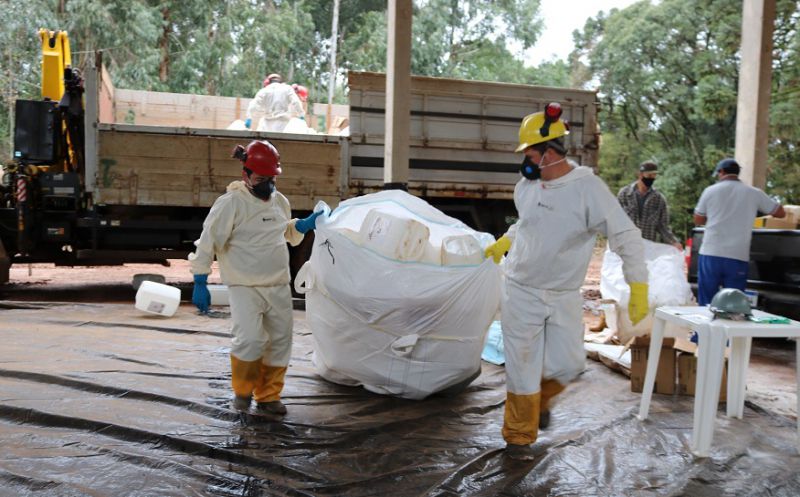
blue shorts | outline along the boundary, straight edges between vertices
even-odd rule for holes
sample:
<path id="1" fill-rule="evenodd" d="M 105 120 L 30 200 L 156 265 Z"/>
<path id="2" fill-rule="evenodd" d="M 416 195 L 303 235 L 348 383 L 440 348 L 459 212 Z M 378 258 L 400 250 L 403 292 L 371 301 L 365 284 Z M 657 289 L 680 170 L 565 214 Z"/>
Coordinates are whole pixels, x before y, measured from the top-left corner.
<path id="1" fill-rule="evenodd" d="M 720 288 L 735 288 L 744 291 L 746 287 L 749 262 L 723 257 L 704 255 L 700 255 L 698 262 L 698 301 L 699 305 L 706 305 L 710 303 L 714 296 Z"/>

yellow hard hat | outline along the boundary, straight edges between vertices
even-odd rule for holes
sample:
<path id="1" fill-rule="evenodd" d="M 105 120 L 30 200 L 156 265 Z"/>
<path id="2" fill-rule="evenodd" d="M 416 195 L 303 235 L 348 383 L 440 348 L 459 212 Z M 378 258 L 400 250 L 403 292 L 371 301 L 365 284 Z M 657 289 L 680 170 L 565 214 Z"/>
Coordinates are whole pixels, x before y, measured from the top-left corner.
<path id="1" fill-rule="evenodd" d="M 515 151 L 518 152 L 525 150 L 529 146 L 555 139 L 569 134 L 568 124 L 560 118 L 562 111 L 560 104 L 554 102 L 546 105 L 544 111 L 534 113 L 530 114 L 523 118 L 519 130 L 519 144 Z"/>

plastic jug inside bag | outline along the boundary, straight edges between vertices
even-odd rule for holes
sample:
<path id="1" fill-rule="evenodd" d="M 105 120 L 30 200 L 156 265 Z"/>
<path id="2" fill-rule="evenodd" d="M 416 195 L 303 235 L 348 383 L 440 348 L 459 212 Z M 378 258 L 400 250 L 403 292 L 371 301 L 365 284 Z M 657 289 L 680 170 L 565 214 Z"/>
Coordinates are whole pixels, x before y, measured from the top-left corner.
<path id="1" fill-rule="evenodd" d="M 364 220 L 360 232 L 362 245 L 389 258 L 402 261 L 418 261 L 423 257 L 429 237 L 429 230 L 427 226 L 413 219 L 404 218 L 374 209 L 369 211 Z"/>
<path id="2" fill-rule="evenodd" d="M 465 265 L 480 264 L 483 260 L 483 253 L 480 244 L 476 238 L 470 235 L 464 235 L 448 236 L 442 240 L 441 251 L 441 257 L 442 265 Z"/>

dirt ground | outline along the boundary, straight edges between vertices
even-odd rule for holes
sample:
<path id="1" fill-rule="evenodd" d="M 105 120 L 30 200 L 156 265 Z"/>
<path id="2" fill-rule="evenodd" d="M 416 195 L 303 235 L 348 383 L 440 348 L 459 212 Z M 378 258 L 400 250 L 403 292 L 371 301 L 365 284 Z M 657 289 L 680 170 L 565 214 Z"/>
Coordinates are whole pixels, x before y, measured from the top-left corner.
<path id="1" fill-rule="evenodd" d="M 100 302 L 132 302 L 135 294 L 132 285 L 134 274 L 155 274 L 165 276 L 167 284 L 182 288 L 184 300 L 190 300 L 192 280 L 187 260 L 170 260 L 168 266 L 148 264 L 128 264 L 121 266 L 77 267 L 57 267 L 52 264 L 13 265 L 11 269 L 11 284 L 0 287 L 0 300 L 27 300 Z M 755 340 L 751 355 L 751 366 L 748 371 L 748 402 L 756 403 L 759 407 L 784 415 L 795 417 L 797 412 L 794 342 L 783 340 Z M 584 297 L 584 322 L 588 328 L 601 320 L 595 303 L 601 298 L 599 288 L 604 247 L 599 245 L 594 251 L 582 290 Z M 209 283 L 222 283 L 215 264 Z"/>
<path id="2" fill-rule="evenodd" d="M 120 266 L 64 267 L 58 267 L 51 264 L 40 264 L 12 265 L 10 279 L 13 285 L 27 286 L 89 284 L 97 283 L 110 284 L 125 284 L 132 283 L 134 274 L 156 274 L 165 276 L 167 284 L 192 283 L 192 277 L 189 270 L 189 262 L 185 260 L 169 260 L 169 266 L 150 264 L 127 264 Z M 209 283 L 220 283 L 217 267 L 209 279 Z"/>

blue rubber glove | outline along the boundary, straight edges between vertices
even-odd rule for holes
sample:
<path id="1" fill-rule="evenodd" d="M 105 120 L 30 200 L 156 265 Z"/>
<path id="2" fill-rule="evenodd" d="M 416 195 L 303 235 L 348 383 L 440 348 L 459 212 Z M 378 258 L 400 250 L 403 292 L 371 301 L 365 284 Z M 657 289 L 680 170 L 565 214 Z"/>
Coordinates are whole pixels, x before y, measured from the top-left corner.
<path id="1" fill-rule="evenodd" d="M 313 213 L 309 216 L 303 219 L 297 220 L 295 226 L 296 230 L 301 233 L 304 234 L 316 228 L 316 218 L 322 214 L 323 214 L 323 211 L 318 211 Z"/>
<path id="2" fill-rule="evenodd" d="M 246 128 L 250 129 L 252 124 L 252 120 L 251 118 L 247 118 L 245 121 L 245 124 Z"/>
<path id="3" fill-rule="evenodd" d="M 203 313 L 207 313 L 209 309 L 211 297 L 207 285 L 207 281 L 208 275 L 206 274 L 201 275 L 197 273 L 194 277 L 194 285 L 192 297 L 192 303 Z"/>

